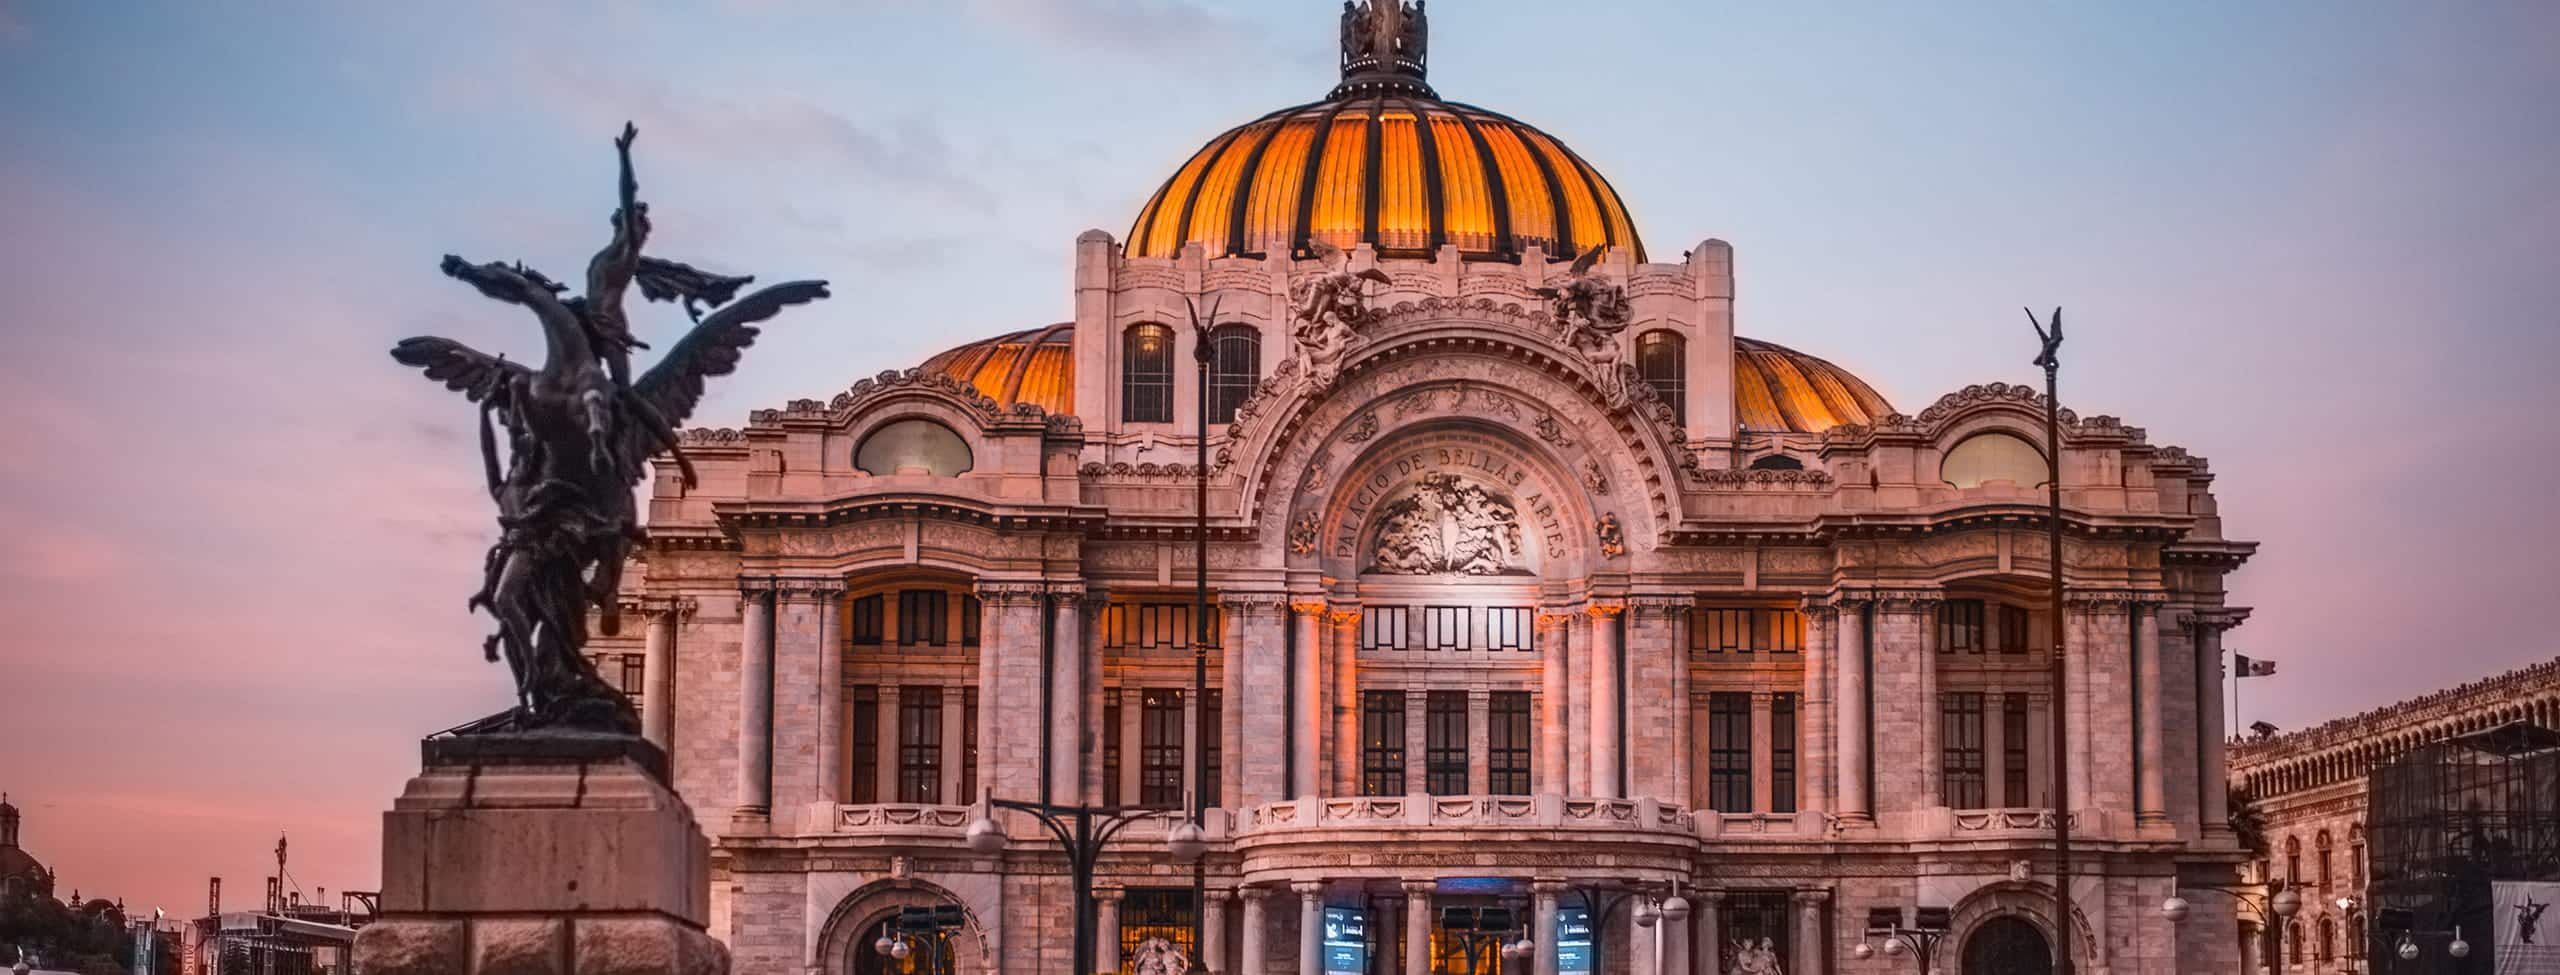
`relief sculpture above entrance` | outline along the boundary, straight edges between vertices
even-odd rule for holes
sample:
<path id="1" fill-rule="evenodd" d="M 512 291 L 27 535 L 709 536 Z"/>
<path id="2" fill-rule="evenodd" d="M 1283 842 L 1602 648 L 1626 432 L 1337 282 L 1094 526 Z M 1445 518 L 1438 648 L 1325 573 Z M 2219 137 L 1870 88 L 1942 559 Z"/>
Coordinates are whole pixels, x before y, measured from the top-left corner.
<path id="1" fill-rule="evenodd" d="M 1423 476 L 1410 493 L 1380 508 L 1371 572 L 1399 575 L 1459 575 L 1482 576 L 1527 574 L 1518 512 L 1508 498 L 1450 473 Z"/>

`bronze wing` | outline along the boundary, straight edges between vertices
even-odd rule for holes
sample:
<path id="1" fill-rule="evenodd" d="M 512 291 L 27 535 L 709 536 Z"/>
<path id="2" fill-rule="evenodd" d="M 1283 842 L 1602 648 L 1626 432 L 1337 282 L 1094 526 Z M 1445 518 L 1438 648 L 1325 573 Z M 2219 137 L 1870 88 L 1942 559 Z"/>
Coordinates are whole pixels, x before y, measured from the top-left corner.
<path id="1" fill-rule="evenodd" d="M 522 365 L 480 352 L 450 339 L 428 336 L 401 340 L 390 352 L 399 363 L 422 369 L 426 377 L 465 394 L 471 401 L 499 408 L 510 408 L 509 393 L 515 381 L 532 377 L 532 370 Z"/>
<path id="2" fill-rule="evenodd" d="M 632 392 L 654 409 L 669 426 L 680 428 L 701 400 L 707 377 L 730 374 L 760 331 L 753 325 L 776 316 L 783 308 L 829 297 L 826 281 L 794 281 L 763 288 L 709 314 L 634 383 Z M 640 424 L 624 424 L 620 454 L 626 469 L 620 472 L 626 482 L 635 482 L 643 473 L 639 466 L 664 444 Z"/>
<path id="3" fill-rule="evenodd" d="M 1606 244 L 1593 246 L 1577 259 L 1571 267 L 1571 273 L 1577 275 L 1586 274 L 1596 266 L 1605 250 Z"/>

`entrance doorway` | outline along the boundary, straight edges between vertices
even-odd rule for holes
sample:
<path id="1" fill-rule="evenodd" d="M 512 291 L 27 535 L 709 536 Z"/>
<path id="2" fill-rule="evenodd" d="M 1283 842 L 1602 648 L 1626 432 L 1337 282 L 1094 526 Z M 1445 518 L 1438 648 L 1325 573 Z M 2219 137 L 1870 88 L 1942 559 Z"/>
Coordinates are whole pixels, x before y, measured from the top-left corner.
<path id="1" fill-rule="evenodd" d="M 907 958 L 901 959 L 879 953 L 875 946 L 882 937 L 888 934 L 898 918 L 894 912 L 889 916 L 866 928 L 850 948 L 850 975 L 955 975 L 956 965 L 950 951 L 929 949 L 921 940 L 910 941 L 910 951 Z"/>
<path id="2" fill-rule="evenodd" d="M 2042 931 L 2029 921 L 2015 917 L 1998 917 L 1984 922 L 1969 936 L 1964 946 L 1962 972 L 1966 975 L 2050 975 L 2053 969 L 2051 946 Z"/>

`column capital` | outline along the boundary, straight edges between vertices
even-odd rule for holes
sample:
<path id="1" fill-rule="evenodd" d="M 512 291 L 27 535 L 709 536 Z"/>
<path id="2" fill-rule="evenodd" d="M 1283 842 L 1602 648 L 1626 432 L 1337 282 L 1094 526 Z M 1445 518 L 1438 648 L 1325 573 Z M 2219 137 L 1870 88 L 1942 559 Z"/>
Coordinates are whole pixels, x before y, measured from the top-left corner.
<path id="1" fill-rule="evenodd" d="M 1320 618 L 1326 609 L 1326 603 L 1320 600 L 1293 600 L 1288 603 L 1288 609 L 1295 615 L 1303 617 L 1315 617 Z"/>
<path id="2" fill-rule="evenodd" d="M 1572 889 L 1566 881 L 1558 879 L 1534 879 L 1531 884 L 1532 893 L 1539 896 L 1553 897 L 1562 896 Z"/>
<path id="3" fill-rule="evenodd" d="M 1057 601 L 1060 609 L 1072 609 L 1079 603 L 1090 598 L 1098 598 L 1100 593 L 1080 581 L 1047 583 L 1045 587 L 1046 592 Z"/>
<path id="4" fill-rule="evenodd" d="M 1272 891 L 1264 887 L 1247 885 L 1237 888 L 1235 893 L 1241 900 L 1250 903 L 1258 903 L 1267 899 Z"/>
<path id="5" fill-rule="evenodd" d="M 2065 606 L 2072 609 L 2109 608 L 2131 608 L 2140 606 L 2165 604 L 2168 594 L 2162 591 L 2113 588 L 2066 588 L 2064 595 Z"/>
<path id="6" fill-rule="evenodd" d="M 1626 601 L 1631 612 L 1639 619 L 1664 619 L 1689 609 L 1696 601 L 1692 598 L 1668 595 L 1649 594 L 1630 597 Z"/>
<path id="7" fill-rule="evenodd" d="M 1276 613 L 1287 601 L 1285 594 L 1261 592 L 1224 592 L 1219 595 L 1218 603 L 1224 611 L 1240 619 L 1253 618 L 1265 613 Z"/>
<path id="8" fill-rule="evenodd" d="M 1399 886 L 1407 895 L 1427 897 L 1436 893 L 1436 879 L 1404 879 L 1399 882 Z"/>
<path id="9" fill-rule="evenodd" d="M 1125 889 L 1123 885 L 1118 883 L 1096 883 L 1093 887 L 1092 891 L 1094 899 L 1099 903 L 1118 902 L 1123 896 Z"/>
<path id="10" fill-rule="evenodd" d="M 1208 902 L 1214 905 L 1222 905 L 1231 899 L 1236 894 L 1235 890 L 1224 888 L 1209 888 L 1204 891 L 1204 895 Z"/>
<path id="11" fill-rule="evenodd" d="M 1818 888 L 1807 888 L 1793 891 L 1791 897 L 1795 903 L 1808 906 L 1817 906 L 1830 899 L 1830 890 Z"/>
<path id="12" fill-rule="evenodd" d="M 1333 609 L 1326 612 L 1325 617 L 1327 621 L 1337 625 L 1346 625 L 1356 623 L 1361 619 L 1361 611 L 1356 608 L 1345 608 L 1343 609 Z"/>
<path id="13" fill-rule="evenodd" d="M 1036 602 L 1045 592 L 1045 585 L 1034 581 L 979 581 L 974 590 L 983 603 L 994 606 L 1023 605 Z"/>
<path id="14" fill-rule="evenodd" d="M 795 601 L 825 601 L 842 595 L 846 590 L 845 580 L 840 577 L 813 577 L 809 578 L 785 578 L 778 581 L 779 598 Z"/>
<path id="15" fill-rule="evenodd" d="M 2250 616 L 2252 611 L 2248 608 L 2221 607 L 2195 608 L 2187 613 L 2182 621 L 2182 626 L 2191 632 L 2202 634 L 2208 632 L 2217 633 L 2224 632 L 2242 625 Z"/>
<path id="16" fill-rule="evenodd" d="M 1703 909 L 1712 909 L 1726 900 L 1727 892 L 1720 888 L 1703 888 L 1691 890 L 1690 894 Z"/>
<path id="17" fill-rule="evenodd" d="M 1321 897 L 1326 887 L 1325 883 L 1321 881 L 1293 881 L 1290 885 L 1292 891 L 1300 896 L 1303 901 L 1315 901 Z"/>
<path id="18" fill-rule="evenodd" d="M 782 580 L 772 576 L 750 576 L 742 575 L 737 578 L 738 589 L 743 597 L 752 599 L 775 592 L 780 586 Z"/>
<path id="19" fill-rule="evenodd" d="M 1606 619 L 1615 618 L 1627 612 L 1627 606 L 1622 602 L 1593 602 L 1586 606 L 1584 612 L 1595 619 Z"/>
<path id="20" fill-rule="evenodd" d="M 1563 611 L 1542 611 L 1536 614 L 1535 621 L 1537 627 L 1544 628 L 1566 624 L 1576 619 L 1573 613 Z"/>

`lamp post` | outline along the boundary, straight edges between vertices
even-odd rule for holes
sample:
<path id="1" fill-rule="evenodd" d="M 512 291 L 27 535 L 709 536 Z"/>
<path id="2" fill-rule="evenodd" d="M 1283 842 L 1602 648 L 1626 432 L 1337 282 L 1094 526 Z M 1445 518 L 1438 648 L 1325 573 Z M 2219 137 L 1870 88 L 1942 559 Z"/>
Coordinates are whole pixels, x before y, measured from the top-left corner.
<path id="1" fill-rule="evenodd" d="M 2266 970 L 2272 975 L 2282 971 L 2283 942 L 2280 929 L 2299 911 L 2301 904 L 2300 894 L 2280 879 L 2270 882 L 2268 893 L 2258 894 L 2240 889 L 2217 886 L 2186 887 L 2181 890 L 2211 891 L 2231 896 L 2237 902 L 2257 912 L 2262 922 L 2262 954 L 2266 960 Z M 2161 911 L 2164 917 L 2174 924 L 2183 923 L 2190 913 L 2190 907 L 2184 896 L 2173 895 L 2163 900 Z"/>
<path id="2" fill-rule="evenodd" d="M 1092 975 L 1095 949 L 1095 905 L 1092 890 L 1095 865 L 1110 840 L 1130 823 L 1177 811 L 1161 807 L 1125 806 L 1100 807 L 986 798 L 988 807 L 1014 810 L 1031 814 L 1058 840 L 1069 861 L 1074 908 L 1072 964 L 1077 975 Z M 984 809 L 966 830 L 966 843 L 975 852 L 989 856 L 1001 852 L 1008 841 L 1005 834 Z M 1178 861 L 1195 860 L 1204 852 L 1196 832 L 1187 837 L 1179 827 L 1168 833 L 1167 850 Z"/>
<path id="3" fill-rule="evenodd" d="M 2055 308 L 2049 332 L 2029 309 L 2028 314 L 2041 342 L 2040 355 L 2032 362 L 2044 371 L 2046 390 L 2045 417 L 2045 452 L 2048 465 L 2049 610 L 2050 637 L 2049 686 L 2051 705 L 2051 788 L 2053 795 L 2056 860 L 2054 925 L 2056 934 L 2054 971 L 2060 975 L 2074 975 L 2076 968 L 2071 949 L 2072 907 L 2068 724 L 2067 658 L 2064 634 L 2064 583 L 2058 423 L 2058 351 L 2063 339 L 2060 307 Z"/>
<path id="4" fill-rule="evenodd" d="M 2414 912 L 2404 909 L 2384 909 L 2376 919 L 2376 926 L 2380 931 L 2396 933 L 2398 937 L 2392 953 L 2398 961 L 2416 961 L 2423 953 L 2420 938 L 2431 941 L 2439 937 L 2447 938 L 2443 950 L 2445 955 L 2457 961 L 2469 957 L 2472 945 L 2463 937 L 2461 927 L 2456 925 L 2450 931 L 2422 930 L 2416 926 Z M 2391 967 L 2397 970 L 2396 961 Z"/>
<path id="5" fill-rule="evenodd" d="M 1442 932 L 1459 938 L 1468 975 L 1474 975 L 1483 970 L 1479 962 L 1480 955 L 1511 959 L 1527 958 L 1536 947 L 1512 909 L 1499 907 L 1444 907 L 1441 912 L 1440 927 Z M 1516 939 L 1505 941 L 1506 936 L 1515 935 Z"/>
<path id="6" fill-rule="evenodd" d="M 965 920 L 958 906 L 945 905 L 933 907 L 911 907 L 903 909 L 899 916 L 891 920 L 889 928 L 871 945 L 877 954 L 903 962 L 919 950 L 926 952 L 924 971 L 930 975 L 945 975 L 953 965 L 950 940 L 952 933 L 965 925 Z"/>
<path id="7" fill-rule="evenodd" d="M 1852 949 L 1853 956 L 1862 960 L 1873 957 L 1878 950 L 1869 940 L 1882 940 L 1882 953 L 1889 957 L 1897 957 L 1907 953 L 1915 956 L 1920 975 L 1934 975 L 1936 951 L 1950 930 L 1951 909 L 1943 907 L 1921 907 L 1915 909 L 1912 927 L 1903 927 L 1902 911 L 1896 907 L 1871 909 L 1864 939 Z"/>
<path id="8" fill-rule="evenodd" d="M 1201 316 L 1195 303 L 1186 295 L 1186 304 L 1194 334 L 1197 383 L 1197 416 L 1194 533 L 1193 681 L 1190 701 L 1197 743 L 1204 743 L 1220 729 L 1211 726 L 1205 699 L 1207 650 L 1209 643 L 1208 586 L 1208 444 L 1210 420 L 1210 381 L 1215 354 L 1209 330 L 1218 312 L 1215 300 L 1206 319 Z M 1206 748 L 1196 744 L 1186 822 L 1174 828 L 1178 834 L 1168 840 L 1205 853 L 1205 834 L 1202 823 L 1207 800 Z M 1192 864 L 1193 908 L 1191 930 L 1192 954 L 1197 955 L 1205 943 L 1203 927 L 1206 913 L 1205 857 L 1197 853 L 1185 858 Z"/>

